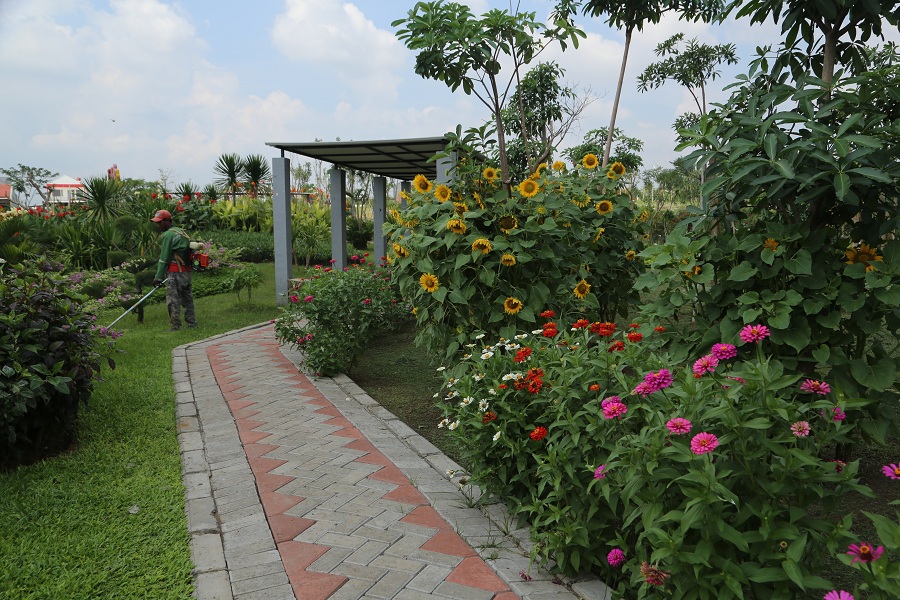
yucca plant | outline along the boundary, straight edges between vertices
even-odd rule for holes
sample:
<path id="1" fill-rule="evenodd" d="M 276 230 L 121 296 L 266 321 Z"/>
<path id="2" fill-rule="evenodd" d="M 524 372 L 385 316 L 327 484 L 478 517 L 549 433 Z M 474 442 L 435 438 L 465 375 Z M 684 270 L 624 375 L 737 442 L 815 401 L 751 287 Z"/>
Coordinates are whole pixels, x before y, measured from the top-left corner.
<path id="1" fill-rule="evenodd" d="M 91 177 L 84 180 L 84 189 L 79 191 L 79 198 L 84 201 L 87 208 L 85 212 L 85 220 L 89 223 L 109 223 L 122 214 L 124 201 L 124 189 L 121 181 L 114 180 L 103 177 Z"/>
<path id="2" fill-rule="evenodd" d="M 244 161 L 244 172 L 246 180 L 248 193 L 254 198 L 258 196 L 261 190 L 266 190 L 268 187 L 268 181 L 271 176 L 271 171 L 268 161 L 263 155 L 248 155 Z"/>
<path id="3" fill-rule="evenodd" d="M 240 187 L 240 181 L 244 173 L 245 169 L 244 163 L 239 155 L 233 153 L 229 154 L 224 154 L 220 156 L 214 168 L 214 172 L 220 177 L 215 181 L 223 190 L 230 193 L 233 201 L 235 198 L 237 189 Z"/>

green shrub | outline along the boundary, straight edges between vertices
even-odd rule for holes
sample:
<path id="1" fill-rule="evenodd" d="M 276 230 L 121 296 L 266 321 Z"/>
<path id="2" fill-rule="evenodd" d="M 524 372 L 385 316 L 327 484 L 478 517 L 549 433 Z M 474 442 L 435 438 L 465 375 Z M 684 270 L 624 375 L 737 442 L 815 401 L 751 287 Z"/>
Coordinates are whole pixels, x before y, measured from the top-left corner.
<path id="1" fill-rule="evenodd" d="M 96 329 L 92 315 L 83 311 L 81 296 L 70 289 L 58 273 L 59 267 L 47 263 L 39 263 L 27 269 L 0 268 L 0 398 L 0 468 L 6 468 L 64 450 L 73 441 L 79 404 L 87 404 L 100 369 L 101 359 L 111 348 L 115 334 L 105 328 Z"/>
<path id="2" fill-rule="evenodd" d="M 308 368 L 317 373 L 327 375 L 347 372 L 372 338 L 378 333 L 396 326 L 409 312 L 408 304 L 400 301 L 397 291 L 391 286 L 389 274 L 381 270 L 354 265 L 344 271 L 333 271 L 329 268 L 322 269 L 321 273 L 303 281 L 290 297 L 290 304 L 276 323 L 275 330 L 279 340 L 305 352 Z"/>
<path id="3" fill-rule="evenodd" d="M 198 298 L 229 293 L 232 285 L 232 274 L 230 269 L 222 269 L 212 272 L 193 273 L 192 277 L 192 293 L 194 298 Z"/>
<path id="4" fill-rule="evenodd" d="M 236 293 L 239 302 L 241 291 L 246 290 L 249 303 L 252 298 L 252 289 L 258 286 L 262 280 L 261 272 L 254 265 L 244 265 L 232 270 L 229 276 L 229 291 Z"/>
<path id="5" fill-rule="evenodd" d="M 488 345 L 475 339 L 463 361 L 446 370 L 444 421 L 438 426 L 450 428 L 471 467 L 472 478 L 532 525 L 536 553 L 569 574 L 593 570 L 623 598 L 667 597 L 688 599 L 793 598 L 806 589 L 831 589 L 820 575 L 825 556 L 848 542 L 851 516 L 844 516 L 837 501 L 850 493 L 872 493 L 856 479 L 858 461 L 847 465 L 827 459 L 835 444 L 848 443 L 857 424 L 847 415 L 870 401 L 833 392 L 826 383 L 786 373 L 782 364 L 770 355 L 778 349 L 757 325 L 758 343 L 746 332 L 716 346 L 692 366 L 686 355 L 660 351 L 669 333 L 633 323 L 627 332 L 615 332 L 615 324 L 547 321 L 542 328 Z M 658 588 L 647 583 L 653 567 L 666 583 Z"/>
<path id="6" fill-rule="evenodd" d="M 274 238 L 272 233 L 262 233 L 254 231 L 235 231 L 223 229 L 213 229 L 194 232 L 191 235 L 193 239 L 211 242 L 214 247 L 223 247 L 229 249 L 241 249 L 236 259 L 246 262 L 270 262 L 274 260 Z"/>
<path id="7" fill-rule="evenodd" d="M 567 312 L 588 311 L 608 320 L 625 313 L 637 297 L 630 287 L 644 265 L 634 257 L 643 247 L 642 236 L 646 215 L 634 213 L 630 197 L 619 181 L 625 170 L 619 163 L 598 173 L 598 158 L 591 154 L 573 170 L 559 162 L 548 168 L 542 164 L 537 173 L 509 190 L 499 184 L 495 168 L 462 167 L 455 184 L 435 186 L 422 175 L 414 180 L 407 210 L 392 213 L 392 221 L 384 228 L 391 235 L 393 272 L 402 293 L 416 308 L 419 331 L 416 342 L 426 344 L 434 353 L 452 355 L 464 343 L 466 331 L 479 330 L 506 337 L 536 321 L 535 312 L 552 300 Z"/>
<path id="8" fill-rule="evenodd" d="M 368 244 L 373 238 L 374 226 L 373 221 L 366 219 L 361 219 L 354 217 L 350 217 L 347 221 L 347 236 L 349 244 L 358 249 L 366 249 Z"/>

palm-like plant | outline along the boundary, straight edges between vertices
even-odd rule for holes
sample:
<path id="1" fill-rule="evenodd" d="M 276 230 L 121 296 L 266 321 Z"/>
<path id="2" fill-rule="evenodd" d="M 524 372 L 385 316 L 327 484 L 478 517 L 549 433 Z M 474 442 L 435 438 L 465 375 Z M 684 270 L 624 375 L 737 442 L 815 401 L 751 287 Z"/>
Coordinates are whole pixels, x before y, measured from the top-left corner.
<path id="1" fill-rule="evenodd" d="M 18 264 L 29 258 L 38 254 L 40 248 L 29 239 L 28 232 L 32 227 L 28 220 L 20 218 L 10 218 L 5 220 L 0 220 L 0 258 L 11 264 Z"/>
<path id="2" fill-rule="evenodd" d="M 231 193 L 232 200 L 235 199 L 236 192 L 245 169 L 245 165 L 239 155 L 233 154 L 224 154 L 220 156 L 215 166 L 214 171 L 220 177 L 215 181 L 224 190 Z"/>
<path id="3" fill-rule="evenodd" d="M 214 203 L 219 200 L 220 196 L 220 188 L 213 184 L 207 184 L 203 189 L 202 193 L 207 199 L 210 203 Z"/>
<path id="4" fill-rule="evenodd" d="M 200 190 L 198 186 L 189 181 L 188 182 L 179 184 L 175 189 L 176 196 L 179 200 L 188 201 L 194 198 L 194 197 Z"/>
<path id="5" fill-rule="evenodd" d="M 271 176 L 271 170 L 268 162 L 263 155 L 248 155 L 244 161 L 244 173 L 247 181 L 249 194 L 255 198 L 261 189 L 265 189 Z"/>
<path id="6" fill-rule="evenodd" d="M 84 180 L 84 189 L 79 191 L 79 197 L 86 205 L 85 219 L 90 224 L 98 223 L 103 224 L 111 222 L 123 212 L 124 196 L 124 189 L 121 181 L 100 177 L 92 177 Z"/>

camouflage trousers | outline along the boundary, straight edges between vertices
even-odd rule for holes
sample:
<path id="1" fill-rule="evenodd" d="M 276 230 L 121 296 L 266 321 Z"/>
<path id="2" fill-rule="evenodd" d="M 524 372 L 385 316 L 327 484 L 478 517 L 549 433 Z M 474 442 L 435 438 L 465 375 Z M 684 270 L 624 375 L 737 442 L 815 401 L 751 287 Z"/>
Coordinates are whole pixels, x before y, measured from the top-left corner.
<path id="1" fill-rule="evenodd" d="M 191 278 L 192 274 L 188 272 L 179 273 L 169 272 L 166 287 L 166 302 L 172 329 L 176 330 L 181 328 L 181 310 L 184 309 L 184 319 L 188 327 L 195 327 L 197 323 L 194 308 Z"/>

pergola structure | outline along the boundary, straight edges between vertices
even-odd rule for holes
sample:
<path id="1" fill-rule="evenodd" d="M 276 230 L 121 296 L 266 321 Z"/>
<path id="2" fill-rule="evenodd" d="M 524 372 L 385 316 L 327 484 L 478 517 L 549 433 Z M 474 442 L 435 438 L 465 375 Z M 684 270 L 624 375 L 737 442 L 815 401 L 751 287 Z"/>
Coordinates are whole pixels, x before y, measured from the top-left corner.
<path id="1" fill-rule="evenodd" d="M 453 163 L 451 156 L 431 161 L 434 155 L 444 151 L 448 140 L 443 137 L 391 140 L 295 143 L 268 142 L 267 145 L 281 150 L 281 156 L 272 159 L 273 183 L 273 202 L 276 284 L 276 300 L 279 305 L 287 303 L 292 264 L 291 191 L 290 159 L 284 155 L 288 152 L 331 163 L 329 191 L 331 207 L 331 227 L 333 267 L 342 269 L 347 266 L 346 203 L 346 173 L 342 168 L 350 168 L 376 175 L 373 181 L 374 254 L 377 259 L 387 254 L 386 239 L 382 232 L 386 214 L 386 178 L 399 179 L 403 190 L 409 190 L 411 180 L 420 173 L 437 182 L 450 181 L 449 171 Z"/>

